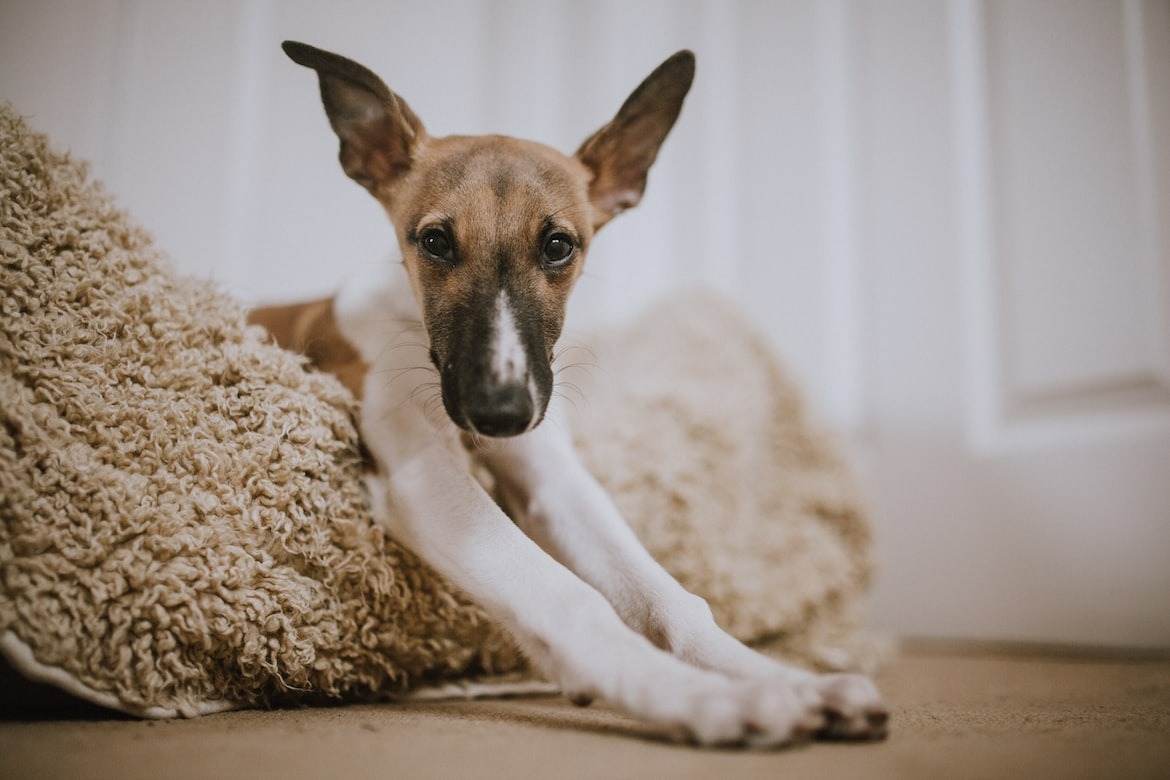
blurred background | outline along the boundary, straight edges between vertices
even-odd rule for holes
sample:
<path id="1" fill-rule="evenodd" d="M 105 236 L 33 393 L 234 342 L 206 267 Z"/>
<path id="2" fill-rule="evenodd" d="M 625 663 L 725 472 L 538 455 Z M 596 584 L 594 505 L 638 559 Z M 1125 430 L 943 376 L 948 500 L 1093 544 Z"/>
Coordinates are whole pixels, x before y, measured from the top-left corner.
<path id="1" fill-rule="evenodd" d="M 185 272 L 213 278 L 250 304 L 326 295 L 363 264 L 384 260 L 392 234 L 377 203 L 341 173 L 313 74 L 285 59 L 278 42 L 291 37 L 345 54 L 372 68 L 416 110 L 432 134 L 498 132 L 535 138 L 568 152 L 611 116 L 637 83 L 674 50 L 691 47 L 699 60 L 696 84 L 652 174 L 644 203 L 600 233 L 572 306 L 570 331 L 621 322 L 679 286 L 722 289 L 765 332 L 803 386 L 817 415 L 840 430 L 873 507 L 879 570 L 868 618 L 876 628 L 912 636 L 1148 648 L 1170 648 L 1170 3 L 1156 0 L 899 0 L 864 2 L 841 0 L 517 0 L 168 2 L 164 0 L 0 0 L 0 96 L 92 168 Z"/>

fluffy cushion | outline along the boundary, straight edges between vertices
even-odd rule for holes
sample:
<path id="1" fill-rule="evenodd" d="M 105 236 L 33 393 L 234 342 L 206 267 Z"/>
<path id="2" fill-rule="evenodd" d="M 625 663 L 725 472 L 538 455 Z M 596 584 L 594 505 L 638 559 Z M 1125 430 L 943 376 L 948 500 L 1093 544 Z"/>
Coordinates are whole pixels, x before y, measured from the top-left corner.
<path id="1" fill-rule="evenodd" d="M 245 326 L 241 307 L 206 283 L 176 276 L 142 231 L 88 178 L 85 166 L 55 153 L 6 106 L 0 112 L 0 647 L 16 669 L 104 705 L 148 716 L 187 715 L 302 696 L 342 697 L 408 689 L 420 684 L 524 670 L 522 657 L 482 612 L 372 523 L 362 488 L 351 397 L 334 379 L 308 370 L 303 360 L 271 346 L 259 329 Z M 775 638 L 789 655 L 813 664 L 856 665 L 870 648 L 853 621 L 868 574 L 866 521 L 839 460 L 802 417 L 799 399 L 758 337 L 709 299 L 687 299 L 662 308 L 626 337 L 599 341 L 597 361 L 605 368 L 577 378 L 586 393 L 577 420 L 581 450 L 649 547 L 686 585 L 709 598 L 718 619 L 744 640 Z"/>

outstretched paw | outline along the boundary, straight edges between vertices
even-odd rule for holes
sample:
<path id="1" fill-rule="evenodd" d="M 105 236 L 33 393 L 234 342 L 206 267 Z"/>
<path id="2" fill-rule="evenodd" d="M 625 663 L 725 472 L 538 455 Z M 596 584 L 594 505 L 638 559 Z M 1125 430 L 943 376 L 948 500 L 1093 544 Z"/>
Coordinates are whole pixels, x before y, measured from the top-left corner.
<path id="1" fill-rule="evenodd" d="M 855 674 L 831 674 L 817 678 L 817 687 L 823 699 L 823 707 L 826 723 L 816 736 L 823 739 L 860 741 L 884 739 L 887 734 L 889 714 L 874 683 L 867 677 Z"/>

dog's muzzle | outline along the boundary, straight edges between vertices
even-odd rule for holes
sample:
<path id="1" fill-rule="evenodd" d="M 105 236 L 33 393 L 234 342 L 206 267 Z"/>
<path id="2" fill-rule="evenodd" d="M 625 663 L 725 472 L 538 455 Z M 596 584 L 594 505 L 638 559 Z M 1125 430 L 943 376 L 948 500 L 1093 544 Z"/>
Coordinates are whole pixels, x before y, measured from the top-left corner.
<path id="1" fill-rule="evenodd" d="M 543 418 L 551 392 L 553 375 L 544 324 L 539 314 L 514 307 L 507 292 L 487 292 L 449 318 L 460 326 L 432 334 L 432 360 L 439 369 L 444 407 L 454 423 L 465 430 L 489 437 L 510 437 L 532 430 Z"/>
<path id="2" fill-rule="evenodd" d="M 543 418 L 551 392 L 552 380 L 551 367 L 545 359 L 534 366 L 530 364 L 526 376 L 521 379 L 502 382 L 498 381 L 482 361 L 473 359 L 464 361 L 448 360 L 439 365 L 441 394 L 444 407 L 450 419 L 461 429 L 488 437 L 508 437 L 521 434 L 534 428 Z"/>

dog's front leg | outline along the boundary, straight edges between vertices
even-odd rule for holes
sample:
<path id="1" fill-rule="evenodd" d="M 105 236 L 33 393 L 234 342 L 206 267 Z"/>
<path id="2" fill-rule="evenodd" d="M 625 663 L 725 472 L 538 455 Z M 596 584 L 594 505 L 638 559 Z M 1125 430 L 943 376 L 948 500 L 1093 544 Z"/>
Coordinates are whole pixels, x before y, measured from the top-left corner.
<path id="1" fill-rule="evenodd" d="M 817 675 L 783 664 L 750 649 L 718 627 L 705 601 L 687 591 L 649 555 L 620 515 L 612 500 L 581 463 L 560 420 L 548 420 L 537 430 L 522 437 L 485 447 L 484 459 L 500 483 L 509 512 L 518 525 L 547 552 L 605 595 L 626 624 L 686 663 L 742 679 L 761 681 L 779 687 L 811 687 L 819 694 L 826 723 L 825 736 L 869 739 L 885 734 L 886 711 L 871 680 L 858 675 Z"/>
<path id="2" fill-rule="evenodd" d="M 693 667 L 662 651 L 625 625 L 602 595 L 540 549 L 511 522 L 441 442 L 419 448 L 394 466 L 375 500 L 387 502 L 384 518 L 398 538 L 485 608 L 509 631 L 533 664 L 575 699 L 598 698 L 706 744 L 747 742 L 762 745 L 780 745 L 824 726 L 815 692 L 804 688 L 772 690 Z"/>

